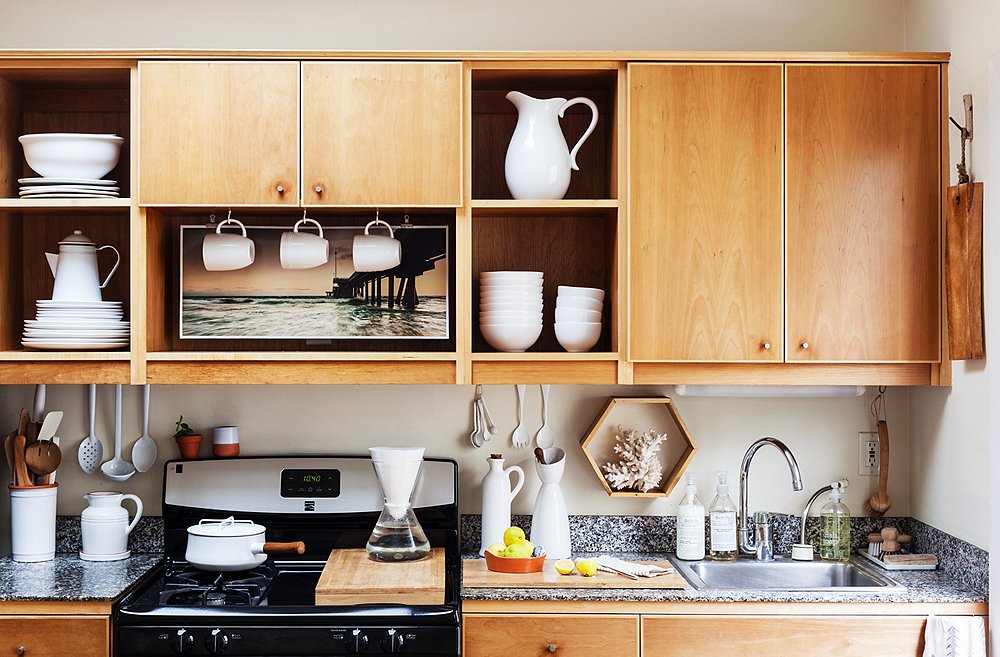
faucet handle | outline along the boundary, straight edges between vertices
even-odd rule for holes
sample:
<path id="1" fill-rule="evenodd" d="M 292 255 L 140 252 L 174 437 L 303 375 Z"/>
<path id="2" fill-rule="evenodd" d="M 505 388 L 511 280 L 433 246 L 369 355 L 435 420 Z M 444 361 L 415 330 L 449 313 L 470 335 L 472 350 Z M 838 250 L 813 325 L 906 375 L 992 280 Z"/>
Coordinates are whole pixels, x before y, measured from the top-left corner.
<path id="1" fill-rule="evenodd" d="M 770 523 L 770 513 L 762 511 L 757 511 L 759 512 L 754 513 L 754 524 L 757 525 L 762 525 L 760 524 L 769 525 Z"/>

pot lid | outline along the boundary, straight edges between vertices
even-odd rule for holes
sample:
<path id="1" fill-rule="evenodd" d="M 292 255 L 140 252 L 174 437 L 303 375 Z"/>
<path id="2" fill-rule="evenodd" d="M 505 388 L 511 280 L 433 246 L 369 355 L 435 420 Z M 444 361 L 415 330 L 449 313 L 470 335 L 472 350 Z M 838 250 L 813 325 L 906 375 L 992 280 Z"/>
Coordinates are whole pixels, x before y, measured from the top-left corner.
<path id="1" fill-rule="evenodd" d="M 188 527 L 187 532 L 193 535 L 215 537 L 240 537 L 257 535 L 265 532 L 266 528 L 249 520 L 236 520 L 231 516 L 225 519 L 202 519 L 198 524 Z"/>
<path id="2" fill-rule="evenodd" d="M 66 244 L 71 245 L 77 245 L 96 246 L 96 243 L 88 237 L 83 234 L 81 230 L 74 230 L 72 234 L 62 239 L 58 244 L 62 245 Z"/>

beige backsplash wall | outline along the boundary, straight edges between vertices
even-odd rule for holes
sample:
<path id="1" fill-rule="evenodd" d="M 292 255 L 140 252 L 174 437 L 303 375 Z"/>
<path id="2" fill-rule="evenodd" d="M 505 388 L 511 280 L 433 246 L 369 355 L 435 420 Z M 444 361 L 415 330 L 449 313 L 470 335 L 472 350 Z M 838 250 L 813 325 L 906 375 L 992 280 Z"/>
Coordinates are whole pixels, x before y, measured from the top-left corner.
<path id="1" fill-rule="evenodd" d="M 76 449 L 86 432 L 86 386 L 48 386 L 48 410 L 63 409 L 66 415 L 59 431 L 69 463 L 59 471 L 59 513 L 76 515 L 84 507 L 83 494 L 92 490 L 123 490 L 141 495 L 149 514 L 159 514 L 163 459 L 178 456 L 171 434 L 179 413 L 198 431 L 229 423 L 240 425 L 243 455 L 284 454 L 366 454 L 369 445 L 426 445 L 427 455 L 454 458 L 460 463 L 460 510 L 472 514 L 480 511 L 480 483 L 490 451 L 498 451 L 527 471 L 527 483 L 513 505 L 515 512 L 530 513 L 538 485 L 528 449 L 512 450 L 509 439 L 516 422 L 516 396 L 513 386 L 485 386 L 485 395 L 500 434 L 482 450 L 469 446 L 471 386 L 153 386 L 152 391 L 151 431 L 162 457 L 151 473 L 138 474 L 124 484 L 112 483 L 99 474 L 85 476 L 76 464 Z M 696 473 L 702 500 L 707 505 L 714 494 L 714 474 L 717 469 L 729 469 L 735 494 L 738 468 L 746 448 L 758 437 L 772 435 L 786 442 L 798 459 L 805 490 L 793 493 L 787 465 L 776 449 L 763 449 L 756 456 L 751 471 L 752 509 L 799 513 L 812 491 L 844 475 L 852 481 L 844 501 L 858 516 L 878 478 L 858 476 L 858 432 L 872 428 L 867 395 L 862 398 L 826 399 L 717 399 L 673 397 L 699 449 L 689 469 Z M 679 486 L 667 500 L 609 499 L 577 444 L 610 395 L 635 396 L 671 393 L 670 387 L 552 386 L 550 422 L 556 433 L 556 444 L 569 452 L 563 488 L 569 511 L 575 514 L 674 514 L 683 489 Z M 909 514 L 908 391 L 890 391 L 889 419 L 893 437 L 891 489 L 892 514 Z M 124 392 L 123 453 L 127 457 L 141 430 L 141 387 L 127 387 Z M 103 440 L 107 459 L 112 449 L 113 386 L 98 387 L 98 436 Z M 16 421 L 16 409 L 32 403 L 32 387 L 5 387 L 4 423 Z M 541 423 L 540 387 L 528 386 L 526 424 L 533 435 Z"/>

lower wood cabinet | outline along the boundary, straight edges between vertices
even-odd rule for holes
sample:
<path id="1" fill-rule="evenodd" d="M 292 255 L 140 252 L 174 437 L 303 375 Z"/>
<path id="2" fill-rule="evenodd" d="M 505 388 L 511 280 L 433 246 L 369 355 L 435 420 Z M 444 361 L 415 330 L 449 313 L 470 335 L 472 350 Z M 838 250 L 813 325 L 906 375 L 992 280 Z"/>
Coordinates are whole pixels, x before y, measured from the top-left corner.
<path id="1" fill-rule="evenodd" d="M 83 616 L 52 616 L 30 615 L 0 616 L 0 657 L 15 657 L 19 655 L 26 657 L 110 657 L 110 621 L 108 617 Z"/>
<path id="2" fill-rule="evenodd" d="M 463 656 L 468 657 L 544 657 L 639 657 L 639 617 L 635 615 L 549 614 L 540 615 L 500 614 L 481 615 L 465 614 L 463 622 Z"/>

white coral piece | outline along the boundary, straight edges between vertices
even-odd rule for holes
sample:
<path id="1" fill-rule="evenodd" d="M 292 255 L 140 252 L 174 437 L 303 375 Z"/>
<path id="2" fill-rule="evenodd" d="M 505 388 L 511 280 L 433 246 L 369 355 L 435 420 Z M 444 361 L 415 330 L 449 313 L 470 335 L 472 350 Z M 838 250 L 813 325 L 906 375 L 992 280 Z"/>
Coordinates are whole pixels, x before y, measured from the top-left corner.
<path id="1" fill-rule="evenodd" d="M 607 463 L 602 467 L 609 485 L 616 490 L 636 490 L 646 492 L 657 487 L 662 479 L 662 466 L 656 455 L 660 450 L 660 445 L 667 440 L 667 434 L 656 433 L 652 428 L 640 435 L 633 429 L 624 429 L 620 424 L 614 437 L 615 443 L 613 447 L 614 453 L 620 457 L 617 464 Z"/>

